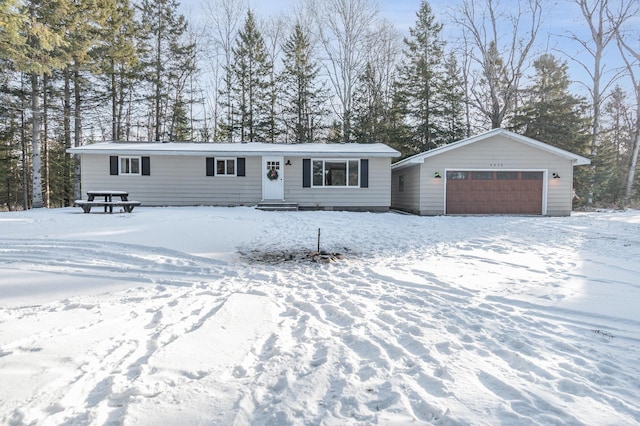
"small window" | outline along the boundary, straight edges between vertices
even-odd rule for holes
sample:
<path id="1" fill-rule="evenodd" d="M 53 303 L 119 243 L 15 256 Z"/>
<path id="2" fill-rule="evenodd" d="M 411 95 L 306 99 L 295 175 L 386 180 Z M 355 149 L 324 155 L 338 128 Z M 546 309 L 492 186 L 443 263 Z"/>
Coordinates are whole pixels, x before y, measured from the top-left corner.
<path id="1" fill-rule="evenodd" d="M 323 186 L 323 161 L 313 161 L 313 186 Z"/>
<path id="2" fill-rule="evenodd" d="M 348 186 L 357 186 L 359 185 L 358 181 L 359 173 L 359 161 L 357 160 L 349 160 L 348 165 L 349 175 L 348 182 Z"/>
<path id="3" fill-rule="evenodd" d="M 141 157 L 119 157 L 119 175 L 141 175 L 141 166 L 140 168 L 141 161 Z"/>
<path id="4" fill-rule="evenodd" d="M 314 187 L 328 186 L 335 187 L 359 187 L 359 160 L 312 160 L 313 167 L 312 174 Z"/>
<path id="5" fill-rule="evenodd" d="M 236 176 L 236 158 L 216 158 L 216 176 Z"/>
<path id="6" fill-rule="evenodd" d="M 398 175 L 398 184 L 399 192 L 403 192 L 404 190 L 404 175 L 400 175 L 399 177 Z"/>
<path id="7" fill-rule="evenodd" d="M 542 180 L 543 176 L 543 172 L 522 172 L 522 180 Z"/>
<path id="8" fill-rule="evenodd" d="M 465 171 L 448 171 L 447 174 L 447 179 L 452 180 L 466 180 L 468 175 L 469 174 Z"/>
<path id="9" fill-rule="evenodd" d="M 475 180 L 492 180 L 493 178 L 493 172 L 491 171 L 476 171 L 472 172 L 472 179 Z"/>
<path id="10" fill-rule="evenodd" d="M 498 180 L 518 180 L 518 172 L 498 172 L 497 171 L 496 176 Z"/>

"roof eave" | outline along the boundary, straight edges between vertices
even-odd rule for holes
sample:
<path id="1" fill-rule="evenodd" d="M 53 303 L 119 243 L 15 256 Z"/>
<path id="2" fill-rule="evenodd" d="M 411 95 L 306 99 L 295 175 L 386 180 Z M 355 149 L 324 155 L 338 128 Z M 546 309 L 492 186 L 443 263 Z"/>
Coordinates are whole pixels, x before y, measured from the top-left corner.
<path id="1" fill-rule="evenodd" d="M 90 155 L 122 155 L 145 156 L 151 155 L 158 156 L 241 156 L 250 157 L 275 156 L 298 157 L 316 157 L 318 156 L 340 158 L 367 157 L 392 158 L 400 157 L 401 153 L 389 147 L 385 150 L 369 151 L 337 151 L 329 150 L 325 151 L 313 150 L 302 151 L 286 150 L 218 150 L 213 147 L 210 149 L 168 149 L 166 144 L 160 145 L 166 149 L 154 149 L 154 147 L 128 147 L 122 143 L 114 144 L 109 143 L 101 145 L 89 145 L 82 147 L 69 148 L 66 152 L 71 154 Z"/>

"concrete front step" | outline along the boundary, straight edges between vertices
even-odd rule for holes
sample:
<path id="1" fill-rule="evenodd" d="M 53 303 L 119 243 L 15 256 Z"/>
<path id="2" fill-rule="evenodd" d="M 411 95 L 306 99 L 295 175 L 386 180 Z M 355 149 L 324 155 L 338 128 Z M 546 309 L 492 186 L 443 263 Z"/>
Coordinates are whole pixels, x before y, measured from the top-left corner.
<path id="1" fill-rule="evenodd" d="M 298 211 L 298 203 L 276 202 L 264 202 L 258 204 L 256 208 L 260 210 L 267 211 Z"/>

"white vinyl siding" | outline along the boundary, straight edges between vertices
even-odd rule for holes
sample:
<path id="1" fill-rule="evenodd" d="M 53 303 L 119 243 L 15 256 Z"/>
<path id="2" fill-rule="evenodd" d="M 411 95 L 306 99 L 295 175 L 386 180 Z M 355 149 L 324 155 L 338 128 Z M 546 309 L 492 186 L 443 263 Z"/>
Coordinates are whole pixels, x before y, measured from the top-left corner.
<path id="1" fill-rule="evenodd" d="M 510 140 L 501 136 L 481 141 L 431 157 L 426 158 L 421 167 L 421 197 L 420 210 L 421 214 L 443 214 L 445 202 L 444 180 L 444 166 L 448 170 L 548 170 L 547 178 L 543 185 L 547 188 L 546 209 L 546 215 L 569 215 L 571 211 L 572 197 L 573 166 L 571 161 L 545 151 Z M 443 178 L 434 180 L 434 171 L 439 171 Z M 560 175 L 561 179 L 551 179 L 554 172 Z"/>
<path id="2" fill-rule="evenodd" d="M 245 164 L 246 176 L 206 176 L 206 160 L 205 156 L 166 155 L 150 156 L 151 175 L 147 176 L 110 176 L 109 155 L 83 154 L 82 159 L 82 190 L 85 196 L 87 190 L 123 190 L 129 192 L 129 199 L 140 201 L 143 206 L 188 205 L 216 205 L 220 206 L 243 205 L 256 205 L 262 200 L 262 192 L 263 165 L 261 157 L 246 157 Z M 368 188 L 352 187 L 332 187 L 302 188 L 302 167 L 303 159 L 299 157 L 284 157 L 291 165 L 283 166 L 284 180 L 284 201 L 298 203 L 301 208 L 383 210 L 388 210 L 391 201 L 390 180 L 390 158 L 369 158 Z"/>
<path id="3" fill-rule="evenodd" d="M 419 213 L 420 205 L 420 165 L 417 165 L 393 171 L 392 176 L 392 206 L 397 209 L 414 213 Z M 400 191 L 400 177 L 403 177 L 403 191 Z"/>
<path id="4" fill-rule="evenodd" d="M 124 190 L 129 192 L 129 199 L 141 201 L 143 206 L 188 205 L 253 205 L 261 201 L 262 169 L 260 157 L 246 157 L 246 176 L 206 176 L 206 163 L 204 156 L 150 156 L 151 176 L 109 176 L 109 156 L 84 154 L 82 158 L 82 189 L 85 196 L 87 190 Z"/>
<path id="5" fill-rule="evenodd" d="M 296 157 L 285 157 L 285 164 L 288 159 L 292 165 L 285 167 L 285 178 L 284 197 L 286 201 L 298 203 L 300 208 L 344 208 L 348 209 L 369 208 L 376 210 L 385 210 L 389 208 L 391 200 L 391 172 L 390 168 L 391 162 L 390 158 L 368 158 L 368 188 L 352 187 L 317 187 L 303 188 L 302 175 L 303 159 Z M 355 160 L 357 159 L 345 159 L 341 161 Z M 319 157 L 312 160 L 320 160 Z"/>

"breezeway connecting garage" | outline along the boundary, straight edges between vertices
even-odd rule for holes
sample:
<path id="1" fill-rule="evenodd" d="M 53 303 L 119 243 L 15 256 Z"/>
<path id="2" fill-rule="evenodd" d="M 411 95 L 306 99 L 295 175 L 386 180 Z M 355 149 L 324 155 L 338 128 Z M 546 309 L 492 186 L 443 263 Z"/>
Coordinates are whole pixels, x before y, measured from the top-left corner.
<path id="1" fill-rule="evenodd" d="M 565 216 L 571 213 L 573 190 L 573 166 L 591 164 L 588 159 L 530 138 L 525 137 L 503 129 L 496 129 L 486 133 L 407 158 L 392 165 L 392 208 L 422 215 L 465 214 L 505 214 Z"/>

